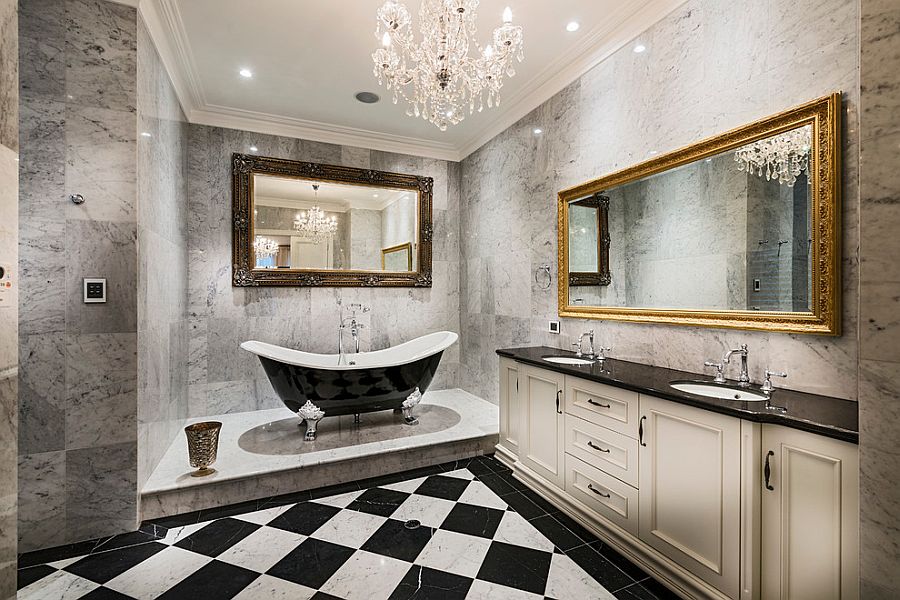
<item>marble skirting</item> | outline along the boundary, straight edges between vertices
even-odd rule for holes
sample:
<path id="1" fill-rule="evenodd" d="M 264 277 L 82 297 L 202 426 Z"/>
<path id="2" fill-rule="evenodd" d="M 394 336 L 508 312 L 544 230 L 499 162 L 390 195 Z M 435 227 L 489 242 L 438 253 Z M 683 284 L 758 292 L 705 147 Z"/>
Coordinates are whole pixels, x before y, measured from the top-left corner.
<path id="1" fill-rule="evenodd" d="M 165 454 L 141 492 L 141 519 L 146 520 L 356 480 L 491 453 L 498 436 L 498 410 L 496 406 L 462 390 L 454 389 L 427 392 L 418 408 L 419 425 L 407 426 L 391 410 L 361 415 L 361 424 L 353 424 L 353 416 L 322 419 L 316 442 L 304 442 L 298 417 L 285 408 L 207 417 L 223 423 L 214 473 L 202 478 L 192 477 L 184 437 L 179 435 Z"/>

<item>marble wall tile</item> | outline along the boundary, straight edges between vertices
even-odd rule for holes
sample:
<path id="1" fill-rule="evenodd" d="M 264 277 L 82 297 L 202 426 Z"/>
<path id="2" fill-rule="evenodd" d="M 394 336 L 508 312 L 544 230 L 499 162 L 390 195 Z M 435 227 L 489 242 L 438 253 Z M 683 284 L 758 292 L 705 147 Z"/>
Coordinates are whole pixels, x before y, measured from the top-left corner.
<path id="1" fill-rule="evenodd" d="M 18 464 L 19 489 L 18 498 L 19 517 L 18 515 L 19 552 L 26 552 L 38 549 L 60 545 L 67 541 L 66 532 L 66 453 L 62 451 L 34 454 L 20 454 Z"/>
<path id="2" fill-rule="evenodd" d="M 3 0 L 0 4 L 0 144 L 14 151 L 18 151 L 18 31 L 17 4 L 16 0 Z"/>
<path id="3" fill-rule="evenodd" d="M 66 34 L 65 3 L 59 0 L 19 0 L 19 52 L 20 98 L 41 98 L 61 102 L 65 101 L 65 44 Z"/>
<path id="4" fill-rule="evenodd" d="M 127 443 L 71 450 L 66 452 L 65 469 L 65 490 L 66 538 L 71 541 L 90 539 L 134 530 L 137 526 L 137 460 L 136 443 L 132 441 Z"/>
<path id="5" fill-rule="evenodd" d="M 19 422 L 18 441 L 20 454 L 36 454 L 65 449 L 65 402 L 66 342 L 64 333 L 21 336 L 19 343 Z"/>

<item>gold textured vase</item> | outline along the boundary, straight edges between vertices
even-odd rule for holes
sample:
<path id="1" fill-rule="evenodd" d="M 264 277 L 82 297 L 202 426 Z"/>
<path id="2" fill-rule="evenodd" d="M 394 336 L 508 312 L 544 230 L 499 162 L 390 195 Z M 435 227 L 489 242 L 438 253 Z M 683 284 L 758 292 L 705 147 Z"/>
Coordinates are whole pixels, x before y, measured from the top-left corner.
<path id="1" fill-rule="evenodd" d="M 212 474 L 216 471 L 209 467 L 216 461 L 219 433 L 223 423 L 210 421 L 195 423 L 184 428 L 187 438 L 190 466 L 199 469 L 190 474 L 195 477 L 200 477 Z"/>

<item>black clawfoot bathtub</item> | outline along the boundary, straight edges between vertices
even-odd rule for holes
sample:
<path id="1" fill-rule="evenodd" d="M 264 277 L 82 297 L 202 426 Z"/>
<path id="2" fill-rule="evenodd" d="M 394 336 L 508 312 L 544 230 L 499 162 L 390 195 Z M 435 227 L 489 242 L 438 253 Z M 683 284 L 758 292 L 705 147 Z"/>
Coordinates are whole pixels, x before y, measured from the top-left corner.
<path id="1" fill-rule="evenodd" d="M 307 423 L 305 439 L 309 441 L 315 440 L 318 421 L 323 417 L 365 413 L 383 410 L 402 410 L 407 424 L 418 423 L 412 412 L 431 382 L 439 364 L 444 350 L 457 341 L 458 335 L 452 332 L 437 332 L 420 337 L 400 345 L 374 352 L 336 355 L 313 354 L 256 341 L 243 342 L 240 347 L 258 356 L 273 387 L 285 406 L 294 411 Z"/>

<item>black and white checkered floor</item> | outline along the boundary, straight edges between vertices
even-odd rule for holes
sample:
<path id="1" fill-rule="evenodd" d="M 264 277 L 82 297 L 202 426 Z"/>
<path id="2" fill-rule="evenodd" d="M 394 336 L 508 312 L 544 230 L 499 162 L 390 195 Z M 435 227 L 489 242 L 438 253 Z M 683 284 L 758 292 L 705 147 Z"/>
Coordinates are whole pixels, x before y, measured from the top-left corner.
<path id="1" fill-rule="evenodd" d="M 133 533 L 20 556 L 19 600 L 196 598 L 225 599 L 405 599 L 575 600 L 674 598 L 666 589 L 513 478 L 507 468 L 489 456 L 355 483 L 159 520 Z"/>

